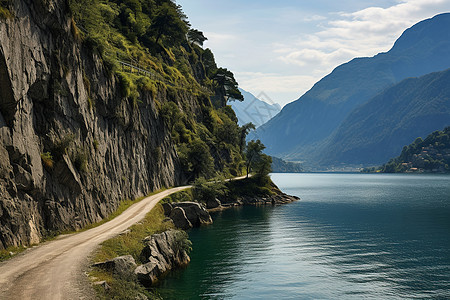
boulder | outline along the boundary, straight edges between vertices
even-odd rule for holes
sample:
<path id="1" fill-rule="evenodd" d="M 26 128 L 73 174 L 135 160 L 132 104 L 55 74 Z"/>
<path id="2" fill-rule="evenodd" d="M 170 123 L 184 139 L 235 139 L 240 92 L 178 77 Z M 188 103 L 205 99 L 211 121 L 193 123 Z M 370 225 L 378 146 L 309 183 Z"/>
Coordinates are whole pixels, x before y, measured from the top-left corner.
<path id="1" fill-rule="evenodd" d="M 164 215 L 167 216 L 169 216 L 173 208 L 171 204 L 169 203 L 163 203 L 162 206 L 164 211 Z"/>
<path id="2" fill-rule="evenodd" d="M 217 199 L 211 199 L 206 202 L 206 208 L 209 209 L 213 209 L 221 206 L 221 202 Z"/>
<path id="3" fill-rule="evenodd" d="M 192 223 L 189 221 L 183 208 L 177 207 L 172 210 L 172 211 L 169 216 L 172 220 L 175 226 L 176 227 L 185 230 L 189 229 L 193 227 Z"/>
<path id="4" fill-rule="evenodd" d="M 139 281 L 145 286 L 150 286 L 154 284 L 160 276 L 172 269 L 186 264 L 191 260 L 185 250 L 180 245 L 180 234 L 184 234 L 186 233 L 174 230 L 170 230 L 159 234 L 155 234 L 144 239 L 145 246 L 141 253 L 141 258 L 146 263 L 136 268 L 134 273 Z"/>
<path id="5" fill-rule="evenodd" d="M 127 256 L 122 256 L 114 258 L 114 259 L 99 263 L 93 264 L 95 265 L 92 266 L 101 268 L 112 272 L 122 277 L 129 277 L 129 276 L 134 274 L 134 270 L 136 269 L 136 264 L 134 258 L 130 255 L 125 255 Z"/>
<path id="6" fill-rule="evenodd" d="M 196 202 L 181 202 L 177 203 L 173 203 L 173 206 L 177 208 L 182 208 L 184 211 L 186 216 L 189 221 L 193 226 L 197 226 L 210 224 L 213 222 L 211 217 L 207 210 L 200 204 Z"/>

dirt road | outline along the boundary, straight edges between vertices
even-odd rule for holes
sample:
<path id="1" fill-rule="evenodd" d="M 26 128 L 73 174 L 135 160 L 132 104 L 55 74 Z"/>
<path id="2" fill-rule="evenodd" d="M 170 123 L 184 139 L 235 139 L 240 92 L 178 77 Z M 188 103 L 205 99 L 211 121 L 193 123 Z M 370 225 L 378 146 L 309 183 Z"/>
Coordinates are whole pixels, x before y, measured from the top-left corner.
<path id="1" fill-rule="evenodd" d="M 37 299 L 41 300 L 54 299 L 90 299 L 95 297 L 84 271 L 89 263 L 88 257 L 100 243 L 115 236 L 141 220 L 158 202 L 168 195 L 190 187 L 186 186 L 170 189 L 146 198 L 130 207 L 118 217 L 98 227 L 79 233 L 62 236 L 55 240 L 30 249 L 7 261 L 0 264 L 0 299 L 4 300 L 15 299 Z"/>

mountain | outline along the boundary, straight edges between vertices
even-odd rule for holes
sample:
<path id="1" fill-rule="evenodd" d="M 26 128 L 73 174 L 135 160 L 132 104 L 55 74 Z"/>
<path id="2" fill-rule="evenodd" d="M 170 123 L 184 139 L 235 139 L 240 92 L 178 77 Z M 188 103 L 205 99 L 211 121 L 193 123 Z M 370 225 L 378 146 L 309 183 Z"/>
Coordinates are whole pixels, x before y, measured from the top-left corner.
<path id="1" fill-rule="evenodd" d="M 354 164 L 372 165 L 381 164 L 399 153 L 404 145 L 408 145 L 418 136 L 425 136 L 437 129 L 450 125 L 450 69 L 445 71 L 432 73 L 418 78 L 408 78 L 379 94 L 355 110 L 346 118 L 335 132 L 318 150 L 317 158 L 321 165 Z"/>
<path id="2" fill-rule="evenodd" d="M 254 124 L 257 128 L 268 121 L 278 113 L 281 109 L 280 105 L 276 103 L 270 104 L 269 103 L 259 99 L 252 94 L 242 89 L 239 89 L 244 97 L 244 101 L 237 101 L 237 100 L 229 102 L 235 112 L 238 119 L 238 122 L 241 126 L 250 122 Z M 263 94 L 260 96 L 264 96 Z"/>
<path id="3" fill-rule="evenodd" d="M 432 72 L 444 70 L 450 67 L 450 33 L 447 29 L 450 25 L 450 14 L 442 14 L 421 22 L 406 30 L 396 42 L 390 51 L 382 53 L 370 58 L 356 58 L 349 62 L 339 66 L 317 83 L 299 99 L 285 106 L 279 114 L 258 129 L 254 135 L 259 137 L 266 146 L 268 154 L 293 160 L 311 162 L 317 151 L 317 147 L 323 144 L 326 139 L 335 131 L 354 109 L 363 104 L 387 88 L 409 77 L 418 77 Z"/>
<path id="4" fill-rule="evenodd" d="M 364 172 L 402 173 L 405 172 L 433 172 L 446 173 L 450 172 L 450 127 L 446 127 L 443 131 L 436 131 L 427 136 L 425 140 L 419 137 L 412 144 L 404 147 L 401 154 L 379 168 L 369 168 L 364 170 Z"/>

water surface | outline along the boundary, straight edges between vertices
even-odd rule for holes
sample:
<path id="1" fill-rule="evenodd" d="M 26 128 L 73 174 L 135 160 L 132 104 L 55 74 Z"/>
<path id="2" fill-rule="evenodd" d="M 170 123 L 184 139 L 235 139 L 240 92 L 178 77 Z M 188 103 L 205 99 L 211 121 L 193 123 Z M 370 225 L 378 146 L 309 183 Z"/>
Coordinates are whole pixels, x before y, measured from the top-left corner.
<path id="1" fill-rule="evenodd" d="M 157 291 L 166 299 L 397 299 L 450 298 L 450 176 L 438 175 L 335 174 L 273 174 L 272 179 L 286 193 L 299 196 L 302 200 L 288 205 L 273 207 L 247 207 L 229 210 L 213 215 L 214 222 L 212 226 L 191 230 L 189 234 L 194 246 L 191 255 L 192 261 L 186 269 L 172 273 L 161 285 Z"/>

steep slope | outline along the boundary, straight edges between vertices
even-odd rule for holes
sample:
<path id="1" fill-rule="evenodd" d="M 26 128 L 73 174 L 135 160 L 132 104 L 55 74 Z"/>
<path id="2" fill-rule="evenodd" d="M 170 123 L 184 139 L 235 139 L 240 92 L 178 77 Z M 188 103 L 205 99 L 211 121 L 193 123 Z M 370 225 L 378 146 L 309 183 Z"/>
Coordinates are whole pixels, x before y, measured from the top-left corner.
<path id="1" fill-rule="evenodd" d="M 308 160 L 315 151 L 315 145 L 327 138 L 356 107 L 364 103 L 384 89 L 408 77 L 414 77 L 450 68 L 450 33 L 447 29 L 450 25 L 450 14 L 441 14 L 433 18 L 420 22 L 404 32 L 389 52 L 379 54 L 371 58 L 357 58 L 336 68 L 333 72 L 321 80 L 310 90 L 298 100 L 285 106 L 279 114 L 267 123 L 257 130 L 256 134 L 266 146 L 269 154 L 280 156 L 294 160 Z"/>
<path id="2" fill-rule="evenodd" d="M 399 153 L 403 146 L 410 144 L 418 136 L 425 136 L 437 129 L 450 125 L 450 70 L 430 74 L 417 78 L 409 78 L 386 90 L 352 112 L 333 135 L 324 145 L 317 157 L 322 165 L 330 165 L 343 163 L 348 164 L 359 164 L 368 165 L 381 164 Z"/>
<path id="3" fill-rule="evenodd" d="M 243 125 L 251 122 L 257 127 L 258 127 L 270 120 L 273 117 L 281 110 L 281 108 L 278 103 L 270 104 L 266 102 L 259 99 L 252 94 L 242 89 L 239 89 L 244 97 L 244 101 L 230 101 L 229 103 L 232 107 L 235 112 L 239 122 L 239 125 Z"/>
<path id="4" fill-rule="evenodd" d="M 0 248 L 38 243 L 43 237 L 60 231 L 78 229 L 109 216 L 119 205 L 121 200 L 132 199 L 164 186 L 178 185 L 198 176 L 212 176 L 216 171 L 233 175 L 241 171 L 241 135 L 234 112 L 226 107 L 212 107 L 210 97 L 223 98 L 225 87 L 213 82 L 217 69 L 212 53 L 187 40 L 184 33 L 176 35 L 168 31 L 173 26 L 180 30 L 189 31 L 188 24 L 180 8 L 170 0 L 154 1 L 140 0 L 132 1 L 16 0 L 0 2 L 2 10 L 9 13 L 0 15 Z M 172 17 L 172 24 L 155 29 L 156 19 L 168 16 Z M 129 5 L 136 9 L 132 15 Z"/>

